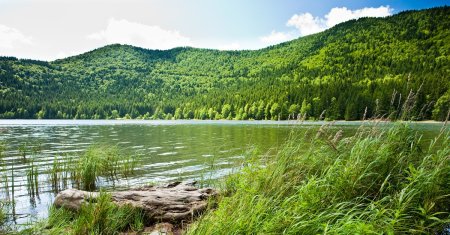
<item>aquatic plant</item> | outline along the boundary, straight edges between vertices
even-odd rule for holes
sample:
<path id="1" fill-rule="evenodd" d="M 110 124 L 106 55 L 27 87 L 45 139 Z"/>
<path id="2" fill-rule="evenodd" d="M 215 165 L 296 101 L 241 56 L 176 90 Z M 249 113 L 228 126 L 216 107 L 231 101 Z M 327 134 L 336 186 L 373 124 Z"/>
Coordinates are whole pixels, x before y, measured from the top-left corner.
<path id="1" fill-rule="evenodd" d="M 15 181 L 14 168 L 14 164 L 12 164 L 11 167 L 11 191 L 10 189 L 11 193 L 11 201 L 14 206 L 15 202 Z"/>
<path id="2" fill-rule="evenodd" d="M 22 158 L 23 161 L 26 161 L 27 159 L 28 152 L 28 148 L 26 143 L 21 143 L 23 144 L 20 144 L 18 148 L 19 154 Z"/>
<path id="3" fill-rule="evenodd" d="M 73 171 L 73 164 L 72 157 L 66 156 L 65 159 L 59 159 L 59 158 L 55 156 L 52 164 L 48 171 L 48 174 L 51 185 L 54 191 L 55 192 L 59 192 L 62 188 L 66 188 L 69 180 L 71 179 L 71 174 Z"/>
<path id="4" fill-rule="evenodd" d="M 120 163 L 121 167 L 121 169 L 120 173 L 124 176 L 126 177 L 131 175 L 134 174 L 135 170 L 137 166 L 137 162 L 136 157 L 131 155 L 127 155 Z"/>
<path id="5" fill-rule="evenodd" d="M 0 143 L 0 162 L 3 162 L 4 152 L 6 149 L 5 143 L 1 142 Z"/>
<path id="6" fill-rule="evenodd" d="M 9 187 L 8 178 L 7 169 L 4 158 L 4 152 L 6 149 L 6 145 L 2 142 L 0 142 L 0 155 L 1 173 L 0 178 L 1 182 L 0 183 L 2 184 L 0 188 L 4 191 L 7 196 L 8 198 L 9 196 Z"/>
<path id="7" fill-rule="evenodd" d="M 9 205 L 10 194 L 9 185 L 8 174 L 8 170 L 5 163 L 4 156 L 4 151 L 6 150 L 6 146 L 4 143 L 0 142 L 0 162 L 1 166 L 0 177 L 0 192 L 4 194 L 6 198 L 4 198 L 0 199 L 0 234 L 6 233 L 9 229 L 9 228 L 5 225 L 8 219 L 8 213 L 10 208 Z"/>
<path id="8" fill-rule="evenodd" d="M 450 138 L 449 132 L 445 129 L 427 146 L 418 134 L 406 124 L 402 123 L 390 128 L 386 128 L 369 125 L 362 126 L 354 136 L 344 137 L 341 132 L 325 126 L 316 131 L 309 131 L 298 136 L 294 135 L 274 157 L 264 164 L 253 162 L 243 167 L 242 171 L 228 177 L 223 183 L 223 196 L 218 201 L 217 209 L 205 214 L 203 218 L 191 226 L 187 234 L 326 234 L 402 234 L 409 233 L 436 234 L 442 231 L 450 222 Z"/>
<path id="9" fill-rule="evenodd" d="M 95 189 L 95 184 L 97 180 L 98 173 L 101 171 L 99 166 L 102 155 L 97 155 L 95 149 L 90 149 L 78 159 L 78 163 L 75 169 L 74 176 L 75 180 L 78 184 L 83 183 L 83 188 L 87 190 L 91 190 Z M 101 152 L 98 153 L 101 154 Z"/>
<path id="10" fill-rule="evenodd" d="M 131 156 L 123 157 L 118 148 L 114 146 L 92 146 L 79 158 L 74 169 L 73 175 L 75 182 L 87 190 L 95 190 L 97 180 L 101 176 L 114 180 L 119 175 L 127 175 L 132 174 L 136 166 L 136 158 Z"/>
<path id="11" fill-rule="evenodd" d="M 36 155 L 42 153 L 42 143 L 38 141 L 34 143 L 31 147 L 31 151 L 33 155 Z"/>
<path id="12" fill-rule="evenodd" d="M 101 177 L 104 180 L 115 180 L 119 177 L 122 176 L 126 177 L 134 174 L 137 164 L 137 160 L 135 156 L 129 155 L 124 155 L 116 146 L 98 145 L 93 145 L 85 151 L 82 155 L 78 157 L 66 155 L 64 156 L 55 156 L 53 161 L 47 171 L 48 179 L 55 193 L 63 189 L 67 188 L 70 182 L 74 184 L 79 188 L 82 188 L 86 190 L 95 190 L 98 182 Z"/>
<path id="13" fill-rule="evenodd" d="M 48 173 L 52 187 L 54 190 L 54 191 L 58 192 L 59 190 L 59 183 L 61 179 L 60 174 L 62 171 L 60 162 L 58 158 L 56 157 L 55 156 L 51 167 L 48 171 Z"/>
<path id="14" fill-rule="evenodd" d="M 0 228 L 4 225 L 7 219 L 7 205 L 5 201 L 0 201 Z M 0 234 L 2 230 L 3 229 L 0 229 Z"/>
<path id="15" fill-rule="evenodd" d="M 38 168 L 35 165 L 33 159 L 29 164 L 28 168 L 26 171 L 27 182 L 27 186 L 28 194 L 32 197 L 36 196 L 39 192 L 39 184 L 38 180 L 39 176 Z"/>

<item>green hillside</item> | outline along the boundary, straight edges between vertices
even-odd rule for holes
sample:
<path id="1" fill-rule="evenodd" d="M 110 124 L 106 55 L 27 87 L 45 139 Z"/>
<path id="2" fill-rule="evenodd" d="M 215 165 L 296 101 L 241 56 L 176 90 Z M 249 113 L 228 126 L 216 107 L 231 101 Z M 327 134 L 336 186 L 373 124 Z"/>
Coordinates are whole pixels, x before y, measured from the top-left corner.
<path id="1" fill-rule="evenodd" d="M 184 119 L 286 119 L 306 114 L 307 118 L 318 118 L 355 120 L 367 117 L 388 117 L 392 119 L 429 119 L 444 120 L 447 116 L 450 104 L 450 7 L 441 7 L 420 11 L 409 11 L 385 18 L 363 18 L 342 23 L 326 31 L 256 51 L 222 51 L 206 49 L 176 48 L 169 50 L 149 50 L 126 45 L 109 45 L 77 56 L 50 62 L 22 60 L 11 57 L 0 58 L 0 118 L 98 118 L 102 119 L 123 117 L 127 118 Z"/>

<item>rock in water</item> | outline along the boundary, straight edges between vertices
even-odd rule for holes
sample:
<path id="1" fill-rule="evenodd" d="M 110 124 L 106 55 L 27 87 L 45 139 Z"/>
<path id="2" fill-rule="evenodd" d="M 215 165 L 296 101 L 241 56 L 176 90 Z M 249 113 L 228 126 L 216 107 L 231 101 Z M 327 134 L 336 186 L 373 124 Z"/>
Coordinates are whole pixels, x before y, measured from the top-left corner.
<path id="1" fill-rule="evenodd" d="M 147 214 L 149 220 L 156 221 L 163 221 L 175 223 L 190 220 L 207 208 L 208 198 L 218 195 L 216 191 L 210 188 L 198 188 L 194 187 L 195 182 L 191 183 L 174 182 L 166 186 L 149 186 L 122 191 L 111 192 L 112 201 L 119 206 L 128 204 L 141 209 Z M 90 200 L 94 201 L 100 194 L 96 192 L 90 192 L 74 189 L 67 189 L 59 193 L 56 197 L 54 203 L 55 207 L 61 207 L 76 211 L 80 209 L 82 204 Z"/>

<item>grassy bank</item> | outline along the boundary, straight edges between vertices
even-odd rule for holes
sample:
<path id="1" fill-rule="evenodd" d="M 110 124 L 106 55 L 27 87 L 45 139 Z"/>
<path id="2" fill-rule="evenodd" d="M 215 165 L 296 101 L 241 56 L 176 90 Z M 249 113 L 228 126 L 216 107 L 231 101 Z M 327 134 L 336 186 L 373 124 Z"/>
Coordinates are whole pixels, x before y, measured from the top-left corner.
<path id="1" fill-rule="evenodd" d="M 426 142 L 406 124 L 398 124 L 388 129 L 373 127 L 360 128 L 354 136 L 343 138 L 341 131 L 332 131 L 325 126 L 296 137 L 292 137 L 278 153 L 275 158 L 269 159 L 262 165 L 259 160 L 246 165 L 240 173 L 228 177 L 223 187 L 224 195 L 219 200 L 217 209 L 206 214 L 189 229 L 188 234 L 381 234 L 401 234 L 405 233 L 434 234 L 443 230 L 450 222 L 450 145 L 448 132 L 444 129 L 434 140 Z"/>

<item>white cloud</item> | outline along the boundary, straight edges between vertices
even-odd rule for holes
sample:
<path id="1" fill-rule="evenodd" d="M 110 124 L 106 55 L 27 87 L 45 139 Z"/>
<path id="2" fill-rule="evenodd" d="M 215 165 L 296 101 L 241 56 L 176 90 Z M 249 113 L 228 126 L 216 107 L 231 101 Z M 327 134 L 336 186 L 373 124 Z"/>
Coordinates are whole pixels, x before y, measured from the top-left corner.
<path id="1" fill-rule="evenodd" d="M 302 36 L 313 34 L 324 30 L 323 24 L 323 20 L 318 17 L 313 17 L 312 13 L 305 13 L 298 15 L 296 14 L 290 18 L 286 24 L 288 26 L 292 26 L 297 28 Z"/>
<path id="2" fill-rule="evenodd" d="M 287 21 L 286 26 L 291 27 L 295 27 L 298 31 L 298 33 L 292 32 L 281 32 L 273 31 L 268 35 L 259 38 L 261 43 L 265 45 L 271 45 L 290 40 L 296 37 L 296 35 L 305 36 L 323 31 L 340 23 L 353 19 L 357 19 L 363 17 L 383 17 L 392 15 L 393 9 L 388 6 L 381 6 L 377 8 L 372 8 L 374 7 L 351 10 L 345 7 L 337 7 L 333 8 L 323 17 L 314 16 L 308 12 L 294 15 Z"/>
<path id="3" fill-rule="evenodd" d="M 369 7 L 371 8 L 366 8 L 355 10 L 350 10 L 345 7 L 339 8 L 332 8 L 329 13 L 325 16 L 326 20 L 326 27 L 332 27 L 340 23 L 353 19 L 357 19 L 363 17 L 384 17 L 392 15 L 393 9 L 388 6 L 381 6 L 377 8 Z"/>
<path id="4" fill-rule="evenodd" d="M 271 45 L 286 41 L 290 40 L 296 37 L 294 35 L 292 32 L 285 33 L 287 32 L 282 32 L 272 31 L 271 34 L 266 36 L 260 37 L 260 41 L 264 44 L 267 45 Z"/>
<path id="5" fill-rule="evenodd" d="M 151 26 L 122 19 L 123 20 L 118 20 L 111 18 L 108 23 L 106 29 L 89 35 L 87 37 L 88 39 L 105 41 L 109 44 L 115 43 L 128 44 L 145 48 L 156 49 L 168 49 L 180 46 L 191 46 L 192 44 L 190 38 L 183 36 L 177 31 L 167 30 L 163 29 L 158 26 Z"/>
<path id="6" fill-rule="evenodd" d="M 23 33 L 16 29 L 3 25 L 0 24 L 0 48 L 3 49 L 13 49 L 18 46 L 25 44 L 31 45 L 32 43 L 32 38 L 28 36 L 25 36 Z"/>
<path id="7" fill-rule="evenodd" d="M 363 17 L 384 17 L 392 15 L 393 9 L 388 6 L 381 6 L 377 8 L 372 7 L 353 10 L 348 9 L 345 7 L 340 7 L 332 8 L 329 13 L 324 16 L 323 18 L 319 17 L 315 17 L 310 13 L 296 14 L 289 19 L 286 25 L 291 26 L 297 28 L 302 36 L 310 35 L 311 34 L 320 32 L 336 25 L 337 24 L 353 19 L 357 19 Z"/>

